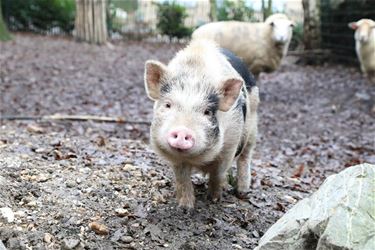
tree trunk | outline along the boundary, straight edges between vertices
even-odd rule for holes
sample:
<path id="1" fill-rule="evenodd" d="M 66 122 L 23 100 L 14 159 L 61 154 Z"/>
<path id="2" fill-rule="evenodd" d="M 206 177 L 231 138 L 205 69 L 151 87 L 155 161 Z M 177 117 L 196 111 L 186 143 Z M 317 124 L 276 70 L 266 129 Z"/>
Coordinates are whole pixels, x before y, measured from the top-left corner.
<path id="1" fill-rule="evenodd" d="M 75 36 L 78 40 L 98 44 L 104 44 L 107 40 L 106 10 L 106 0 L 76 0 L 76 9 L 75 32 Z"/>
<path id="2" fill-rule="evenodd" d="M 262 12 L 263 16 L 263 21 L 265 21 L 266 17 L 266 13 L 265 0 L 262 0 L 261 3 Z"/>
<path id="3" fill-rule="evenodd" d="M 262 5 L 263 21 L 265 21 L 272 13 L 272 0 L 266 0 L 266 3 L 265 0 L 262 0 Z M 267 2 L 267 6 L 266 4 Z"/>
<path id="4" fill-rule="evenodd" d="M 1 0 L 0 1 L 0 41 L 6 41 L 11 39 L 10 33 L 8 31 L 5 23 L 3 19 L 2 12 L 1 4 Z"/>
<path id="5" fill-rule="evenodd" d="M 318 49 L 321 47 L 321 35 L 320 30 L 321 26 L 320 17 L 320 0 L 304 0 L 302 1 L 304 13 L 304 35 L 303 39 L 305 50 L 309 50 Z"/>
<path id="6" fill-rule="evenodd" d="M 211 22 L 213 22 L 217 21 L 217 9 L 216 0 L 210 0 L 210 10 L 209 17 Z"/>

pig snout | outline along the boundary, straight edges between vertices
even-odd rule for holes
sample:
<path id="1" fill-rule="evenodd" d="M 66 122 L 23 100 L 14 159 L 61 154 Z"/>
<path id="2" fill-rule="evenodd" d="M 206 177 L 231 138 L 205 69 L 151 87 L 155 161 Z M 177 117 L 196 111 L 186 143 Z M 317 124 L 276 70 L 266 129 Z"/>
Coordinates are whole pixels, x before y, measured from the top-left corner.
<path id="1" fill-rule="evenodd" d="M 174 149 L 181 150 L 187 150 L 191 149 L 194 145 L 195 141 L 195 139 L 191 130 L 185 127 L 179 127 L 181 128 L 176 128 L 170 131 L 169 132 L 167 136 L 167 141 L 170 146 Z"/>

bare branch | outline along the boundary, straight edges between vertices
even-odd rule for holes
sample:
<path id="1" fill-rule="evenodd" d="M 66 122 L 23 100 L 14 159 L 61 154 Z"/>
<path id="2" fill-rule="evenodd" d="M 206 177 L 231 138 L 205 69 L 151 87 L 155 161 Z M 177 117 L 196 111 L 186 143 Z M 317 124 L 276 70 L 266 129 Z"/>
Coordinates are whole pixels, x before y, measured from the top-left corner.
<path id="1" fill-rule="evenodd" d="M 55 120 L 70 121 L 92 121 L 96 122 L 117 123 L 139 124 L 144 125 L 151 125 L 151 122 L 147 121 L 137 121 L 127 120 L 126 118 L 122 117 L 109 117 L 103 116 L 81 115 L 63 115 L 55 114 L 57 115 L 37 116 L 0 116 L 0 120 L 32 120 L 51 121 Z"/>

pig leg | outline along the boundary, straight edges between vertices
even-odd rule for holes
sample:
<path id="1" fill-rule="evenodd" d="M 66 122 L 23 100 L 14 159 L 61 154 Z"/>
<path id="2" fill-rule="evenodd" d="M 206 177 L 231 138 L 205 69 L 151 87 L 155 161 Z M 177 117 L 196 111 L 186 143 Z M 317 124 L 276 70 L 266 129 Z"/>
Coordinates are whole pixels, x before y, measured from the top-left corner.
<path id="1" fill-rule="evenodd" d="M 174 166 L 173 169 L 175 174 L 176 184 L 176 195 L 177 201 L 179 206 L 185 208 L 193 208 L 195 200 L 194 191 L 191 179 L 191 167 L 189 166 Z"/>
<path id="2" fill-rule="evenodd" d="M 253 151 L 254 145 L 253 143 L 247 143 L 247 144 L 237 161 L 237 194 L 238 198 L 245 198 L 247 194 L 249 191 L 251 179 L 251 167 L 250 165 Z"/>
<path id="3" fill-rule="evenodd" d="M 227 171 L 231 166 L 233 161 L 229 160 L 222 160 L 224 161 L 218 165 L 220 166 L 212 166 L 210 171 L 209 172 L 208 194 L 208 198 L 215 202 L 219 201 L 221 199 L 222 191 L 226 183 L 227 179 Z M 231 157 L 227 157 L 227 159 L 232 159 Z"/>

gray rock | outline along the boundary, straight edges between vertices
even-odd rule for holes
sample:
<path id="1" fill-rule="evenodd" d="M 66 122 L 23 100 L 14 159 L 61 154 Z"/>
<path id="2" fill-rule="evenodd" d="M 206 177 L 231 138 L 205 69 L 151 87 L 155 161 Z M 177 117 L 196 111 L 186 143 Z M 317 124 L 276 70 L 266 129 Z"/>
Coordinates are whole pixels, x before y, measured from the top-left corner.
<path id="1" fill-rule="evenodd" d="M 7 207 L 3 207 L 1 208 L 0 209 L 0 221 L 3 220 L 8 223 L 12 223 L 14 221 L 15 217 L 14 213 L 11 208 Z"/>
<path id="2" fill-rule="evenodd" d="M 0 250 L 7 250 L 7 249 L 1 240 L 0 241 Z"/>
<path id="3" fill-rule="evenodd" d="M 121 239 L 122 242 L 127 243 L 131 243 L 134 239 L 130 236 L 122 236 Z"/>
<path id="4" fill-rule="evenodd" d="M 75 248 L 79 246 L 80 241 L 79 239 L 67 238 L 63 240 L 62 249 L 66 250 L 70 250 Z"/>
<path id="5" fill-rule="evenodd" d="M 338 174 L 328 177 L 318 190 L 308 198 L 301 200 L 271 227 L 260 240 L 259 245 L 255 250 L 270 250 L 289 249 L 298 250 L 311 249 L 322 250 L 335 249 L 358 250 L 371 250 L 375 249 L 375 165 L 367 164 L 361 164 L 347 169 Z"/>

